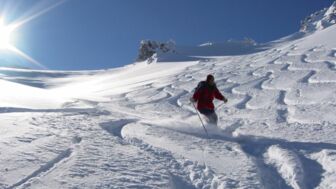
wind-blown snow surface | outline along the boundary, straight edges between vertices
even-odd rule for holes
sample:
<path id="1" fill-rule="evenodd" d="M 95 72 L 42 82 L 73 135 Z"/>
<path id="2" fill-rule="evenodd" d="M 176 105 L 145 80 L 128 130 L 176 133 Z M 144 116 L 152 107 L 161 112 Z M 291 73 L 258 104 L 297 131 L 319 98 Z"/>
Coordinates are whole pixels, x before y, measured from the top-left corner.
<path id="1" fill-rule="evenodd" d="M 264 51 L 237 56 L 202 57 L 199 61 L 183 62 L 139 63 L 116 69 L 96 71 L 64 72 L 60 71 L 34 71 L 14 69 L 1 69 L 0 92 L 0 188 L 214 188 L 336 188 L 336 110 L 336 25 L 297 40 L 286 39 L 272 45 Z M 217 110 L 219 117 L 219 128 L 207 127 L 210 133 L 209 137 L 205 134 L 194 109 L 188 100 L 195 86 L 210 73 L 214 74 L 219 88 L 230 101 Z"/>

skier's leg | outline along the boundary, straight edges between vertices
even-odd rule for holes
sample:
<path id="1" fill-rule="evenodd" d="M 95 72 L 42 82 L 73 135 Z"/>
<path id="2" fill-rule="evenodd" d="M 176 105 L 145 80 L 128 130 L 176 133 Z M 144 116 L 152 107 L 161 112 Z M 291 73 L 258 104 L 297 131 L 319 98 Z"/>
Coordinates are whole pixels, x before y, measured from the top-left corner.
<path id="1" fill-rule="evenodd" d="M 208 123 L 215 125 L 217 125 L 218 119 L 218 117 L 214 110 L 208 109 L 202 109 L 198 111 L 205 116 L 207 120 Z"/>
<path id="2" fill-rule="evenodd" d="M 209 120 L 209 123 L 216 125 L 217 125 L 218 119 L 218 117 L 216 113 L 214 112 L 211 114 L 210 114 L 207 116 Z"/>
<path id="3" fill-rule="evenodd" d="M 210 110 L 206 109 L 200 109 L 199 111 L 203 116 L 203 118 L 207 121 L 205 122 L 209 123 L 210 119 L 209 117 L 212 112 Z"/>

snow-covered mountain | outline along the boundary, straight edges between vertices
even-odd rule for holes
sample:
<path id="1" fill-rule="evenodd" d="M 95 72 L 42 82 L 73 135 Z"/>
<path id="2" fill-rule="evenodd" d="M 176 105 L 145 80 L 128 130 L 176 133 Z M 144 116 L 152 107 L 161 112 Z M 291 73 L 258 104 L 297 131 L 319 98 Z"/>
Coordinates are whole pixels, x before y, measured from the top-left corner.
<path id="1" fill-rule="evenodd" d="M 150 64 L 145 61 L 114 69 L 90 71 L 48 71 L 7 68 L 0 69 L 0 129 L 0 188 L 203 188 L 292 188 L 299 189 L 322 188 L 327 189 L 336 188 L 336 109 L 336 25 L 332 25 L 324 29 L 302 35 L 295 35 L 262 45 L 257 44 L 245 46 L 241 43 L 207 44 L 197 47 L 175 47 L 185 50 L 183 54 L 174 53 L 157 55 L 157 60 Z M 210 73 L 214 75 L 219 89 L 230 101 L 221 107 L 221 102 L 216 101 L 219 123 L 218 128 L 205 125 L 211 136 L 205 134 L 195 110 L 188 100 L 195 86 Z"/>
<path id="2" fill-rule="evenodd" d="M 262 51 L 267 48 L 267 44 L 257 44 L 254 40 L 250 39 L 245 39 L 240 41 L 236 40 L 229 40 L 225 42 L 219 43 L 208 42 L 197 46 L 190 46 L 176 45 L 174 41 L 169 41 L 164 43 L 151 40 L 145 40 L 141 41 L 139 52 L 137 60 L 141 62 L 142 61 L 147 61 L 147 63 L 159 62 L 182 61 L 186 61 L 199 60 L 203 57 L 220 56 L 224 56 L 243 55 L 249 53 L 253 53 L 257 52 Z"/>
<path id="3" fill-rule="evenodd" d="M 175 42 L 171 41 L 165 42 L 166 43 L 149 40 L 142 40 L 140 44 L 140 46 L 137 61 L 144 61 L 149 59 L 148 63 L 149 62 L 154 61 L 155 57 L 159 54 L 171 53 L 175 53 Z"/>
<path id="4" fill-rule="evenodd" d="M 328 8 L 326 8 L 320 11 L 318 11 L 309 16 L 304 20 L 302 21 L 301 28 L 300 30 L 303 32 L 312 32 L 325 29 L 326 28 L 336 23 L 336 1 Z"/>

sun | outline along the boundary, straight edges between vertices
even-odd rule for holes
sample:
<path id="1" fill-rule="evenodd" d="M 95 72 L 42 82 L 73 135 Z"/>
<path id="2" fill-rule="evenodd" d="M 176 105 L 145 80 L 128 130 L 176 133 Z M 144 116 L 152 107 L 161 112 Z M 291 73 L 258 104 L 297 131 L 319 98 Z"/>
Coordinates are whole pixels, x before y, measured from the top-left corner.
<path id="1" fill-rule="evenodd" d="M 10 26 L 6 26 L 4 23 L 3 19 L 1 17 L 0 19 L 0 48 L 1 50 L 8 49 L 12 47 L 11 42 L 11 35 L 13 31 L 13 28 Z"/>
<path id="2" fill-rule="evenodd" d="M 0 51 L 10 51 L 15 53 L 21 57 L 25 59 L 39 68 L 45 69 L 45 67 L 40 63 L 28 55 L 17 48 L 13 42 L 13 34 L 16 28 L 17 29 L 22 23 L 18 23 L 20 24 L 14 23 L 6 25 L 3 17 L 0 17 Z"/>
<path id="3" fill-rule="evenodd" d="M 61 5 L 67 1 L 68 0 L 55 0 L 45 4 L 44 0 L 43 3 L 38 6 L 36 4 L 36 7 L 41 7 L 38 9 L 33 9 L 28 11 L 29 14 L 26 14 L 26 16 L 20 18 L 10 23 L 5 22 L 5 18 L 6 18 L 5 12 L 13 12 L 9 10 L 1 10 L 1 5 L 0 8 L 0 52 L 3 51 L 10 51 L 23 58 L 38 68 L 46 69 L 46 67 L 30 56 L 21 50 L 17 47 L 16 48 L 17 35 L 17 31 L 22 25 L 26 24 L 35 19 L 38 18 L 47 13 L 53 9 Z M 0 55 L 1 57 L 1 52 Z"/>

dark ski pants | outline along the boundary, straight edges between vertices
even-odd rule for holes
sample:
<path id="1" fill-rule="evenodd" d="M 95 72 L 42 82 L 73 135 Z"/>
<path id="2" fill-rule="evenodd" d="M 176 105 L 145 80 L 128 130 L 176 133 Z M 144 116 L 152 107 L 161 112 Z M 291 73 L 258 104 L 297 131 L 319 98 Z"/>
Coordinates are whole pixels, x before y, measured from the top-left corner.
<path id="1" fill-rule="evenodd" d="M 208 109 L 200 109 L 199 112 L 205 116 L 208 120 L 208 122 L 212 124 L 217 125 L 218 119 L 218 117 L 214 110 Z"/>

